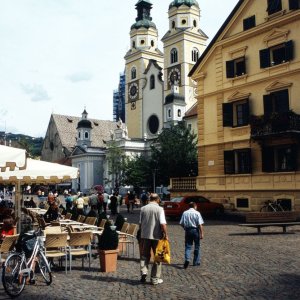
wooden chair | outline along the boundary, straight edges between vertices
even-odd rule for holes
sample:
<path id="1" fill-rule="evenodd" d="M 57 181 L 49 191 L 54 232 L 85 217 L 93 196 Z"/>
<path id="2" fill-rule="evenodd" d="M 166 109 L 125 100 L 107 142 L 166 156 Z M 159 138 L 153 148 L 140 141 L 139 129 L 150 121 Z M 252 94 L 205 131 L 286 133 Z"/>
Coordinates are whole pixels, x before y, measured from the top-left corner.
<path id="1" fill-rule="evenodd" d="M 103 229 L 107 221 L 107 219 L 102 219 L 99 225 L 99 228 Z"/>
<path id="2" fill-rule="evenodd" d="M 2 254 L 4 254 L 6 256 L 13 250 L 16 243 L 18 239 L 19 235 L 17 233 L 16 235 L 6 236 L 5 237 L 2 242 L 0 246 L 0 261 L 1 263 L 5 260 L 2 259 Z"/>
<path id="3" fill-rule="evenodd" d="M 72 216 L 72 214 L 71 213 L 66 213 L 65 218 L 63 219 L 70 220 Z"/>
<path id="4" fill-rule="evenodd" d="M 53 259 L 54 258 L 60 258 L 60 264 L 62 264 L 61 259 L 63 257 L 65 257 L 65 271 L 67 274 L 67 257 L 68 259 L 67 246 L 68 246 L 67 241 L 68 233 L 47 233 L 44 245 L 45 247 L 45 256 Z"/>
<path id="5" fill-rule="evenodd" d="M 70 238 L 68 244 L 68 250 L 70 266 L 70 270 L 71 272 L 72 258 L 74 256 L 82 256 L 82 267 L 84 267 L 84 256 L 88 254 L 89 262 L 89 268 L 90 270 L 91 260 L 91 242 L 92 232 L 90 231 L 86 231 L 84 232 L 71 232 L 70 234 Z"/>
<path id="6" fill-rule="evenodd" d="M 86 217 L 83 215 L 79 215 L 77 219 L 77 222 L 84 223 Z"/>
<path id="7" fill-rule="evenodd" d="M 128 229 L 126 233 L 120 232 L 119 235 L 119 242 L 120 246 L 125 245 L 127 254 L 129 258 L 130 250 L 130 245 L 132 248 L 132 254 L 134 258 L 135 256 L 135 252 L 136 238 L 136 234 L 138 230 L 139 227 L 138 224 L 129 224 Z"/>
<path id="8" fill-rule="evenodd" d="M 91 225 L 95 225 L 97 221 L 97 218 L 95 217 L 87 217 L 85 221 L 85 223 Z"/>
<path id="9" fill-rule="evenodd" d="M 59 226 L 47 226 L 44 230 L 44 234 L 46 235 L 51 234 L 62 233 L 61 227 Z"/>

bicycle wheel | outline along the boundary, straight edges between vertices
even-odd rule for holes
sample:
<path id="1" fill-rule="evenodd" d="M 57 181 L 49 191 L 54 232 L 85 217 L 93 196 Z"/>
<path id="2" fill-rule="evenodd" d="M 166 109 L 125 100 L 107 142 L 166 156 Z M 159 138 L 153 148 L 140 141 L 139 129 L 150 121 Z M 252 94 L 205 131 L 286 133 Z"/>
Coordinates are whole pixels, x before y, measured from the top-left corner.
<path id="1" fill-rule="evenodd" d="M 26 276 L 25 276 L 21 274 L 21 270 L 26 269 L 26 265 L 24 261 L 22 263 L 22 256 L 18 254 L 14 254 L 10 256 L 9 256 L 3 265 L 2 277 L 2 281 L 4 288 L 6 292 L 9 296 L 14 297 L 19 296 L 23 290 L 25 286 L 25 284 Z"/>
<path id="2" fill-rule="evenodd" d="M 42 252 L 39 252 L 38 257 L 38 263 L 39 269 L 44 279 L 46 284 L 49 285 L 52 283 L 52 274 L 50 269 L 49 264 L 45 256 Z"/>

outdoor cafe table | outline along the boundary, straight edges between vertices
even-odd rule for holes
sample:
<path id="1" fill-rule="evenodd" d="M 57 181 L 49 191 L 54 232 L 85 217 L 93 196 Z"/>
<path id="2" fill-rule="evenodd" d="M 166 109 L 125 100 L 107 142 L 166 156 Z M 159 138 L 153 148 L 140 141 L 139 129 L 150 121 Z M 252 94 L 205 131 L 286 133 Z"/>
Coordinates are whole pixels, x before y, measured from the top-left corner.
<path id="1" fill-rule="evenodd" d="M 44 215 L 47 211 L 46 209 L 36 208 L 26 208 L 30 211 L 36 213 L 40 215 Z"/>
<path id="2" fill-rule="evenodd" d="M 89 229 L 96 230 L 99 228 L 95 225 L 92 225 L 75 221 L 71 220 L 59 220 L 61 226 L 65 226 L 70 225 L 75 229 L 84 230 Z"/>

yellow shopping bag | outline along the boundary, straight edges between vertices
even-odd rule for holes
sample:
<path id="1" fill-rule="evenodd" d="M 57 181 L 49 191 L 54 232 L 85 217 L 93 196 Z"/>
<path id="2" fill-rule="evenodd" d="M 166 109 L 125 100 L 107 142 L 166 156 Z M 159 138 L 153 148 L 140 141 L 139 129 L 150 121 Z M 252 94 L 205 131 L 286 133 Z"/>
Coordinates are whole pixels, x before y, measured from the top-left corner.
<path id="1" fill-rule="evenodd" d="M 155 262 L 163 262 L 169 264 L 170 264 L 170 245 L 168 240 L 164 239 L 160 240 L 159 241 L 156 249 L 155 256 Z"/>

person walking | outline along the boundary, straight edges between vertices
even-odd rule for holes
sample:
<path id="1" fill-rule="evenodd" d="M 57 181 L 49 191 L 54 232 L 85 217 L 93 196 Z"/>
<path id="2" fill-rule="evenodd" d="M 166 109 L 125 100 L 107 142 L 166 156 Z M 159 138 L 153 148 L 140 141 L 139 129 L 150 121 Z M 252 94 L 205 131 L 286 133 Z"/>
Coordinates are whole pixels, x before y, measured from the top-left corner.
<path id="1" fill-rule="evenodd" d="M 107 211 L 107 209 L 109 198 L 109 194 L 105 191 L 104 190 L 103 199 L 103 208 L 105 215 Z"/>
<path id="2" fill-rule="evenodd" d="M 189 266 L 192 248 L 194 242 L 194 249 L 193 266 L 199 266 L 201 257 L 200 246 L 200 239 L 203 239 L 204 236 L 203 227 L 204 222 L 200 212 L 197 211 L 197 207 L 196 203 L 192 202 L 189 205 L 189 209 L 184 212 L 182 216 L 180 221 L 180 225 L 184 228 L 185 232 L 185 258 L 184 267 L 185 269 Z"/>
<path id="3" fill-rule="evenodd" d="M 145 283 L 148 272 L 148 268 L 151 256 L 151 249 L 155 254 L 159 239 L 163 238 L 168 239 L 167 232 L 167 227 L 165 215 L 163 208 L 159 206 L 160 200 L 158 194 L 151 194 L 149 203 L 141 208 L 139 225 L 140 223 L 140 245 L 141 257 L 140 261 L 141 281 L 143 283 Z M 158 262 L 154 262 L 151 271 L 151 283 L 154 285 L 160 284 L 164 281 L 161 278 L 161 271 L 162 263 Z"/>

